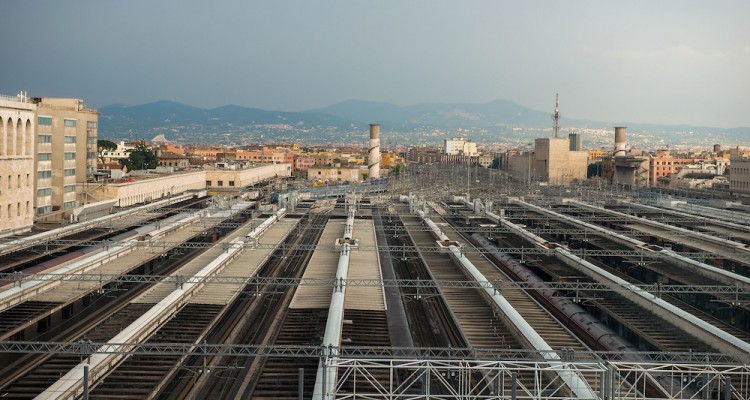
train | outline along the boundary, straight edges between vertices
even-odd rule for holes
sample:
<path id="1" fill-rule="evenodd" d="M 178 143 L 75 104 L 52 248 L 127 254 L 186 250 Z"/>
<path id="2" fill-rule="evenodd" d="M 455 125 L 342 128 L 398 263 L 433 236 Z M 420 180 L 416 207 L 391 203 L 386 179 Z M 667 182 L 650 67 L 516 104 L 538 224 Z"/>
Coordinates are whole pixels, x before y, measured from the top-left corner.
<path id="1" fill-rule="evenodd" d="M 621 360 L 636 362 L 647 362 L 645 358 L 637 354 L 639 350 L 580 306 L 567 298 L 558 296 L 555 290 L 548 287 L 545 281 L 509 255 L 503 252 L 489 240 L 480 234 L 471 234 L 470 240 L 475 246 L 487 250 L 486 254 L 502 266 L 502 269 L 514 279 L 524 282 L 532 288 L 531 294 L 549 310 L 566 326 L 583 339 L 592 350 L 616 353 Z M 667 394 L 684 396 L 686 392 L 674 393 L 669 393 L 674 389 L 682 386 L 670 382 L 672 378 L 665 375 L 652 374 L 648 383 L 648 390 L 659 395 Z"/>

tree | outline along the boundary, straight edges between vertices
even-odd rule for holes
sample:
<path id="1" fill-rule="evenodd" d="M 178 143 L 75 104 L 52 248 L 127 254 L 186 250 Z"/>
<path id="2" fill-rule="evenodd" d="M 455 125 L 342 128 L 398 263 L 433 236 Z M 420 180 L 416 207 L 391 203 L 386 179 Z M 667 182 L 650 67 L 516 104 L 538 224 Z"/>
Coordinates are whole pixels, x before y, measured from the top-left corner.
<path id="1" fill-rule="evenodd" d="M 394 170 L 390 173 L 395 177 L 399 176 L 401 172 L 402 166 L 401 164 L 397 164 L 393 169 Z"/>
<path id="2" fill-rule="evenodd" d="M 127 159 L 120 159 L 120 164 L 126 167 L 128 171 L 131 171 L 139 169 L 152 169 L 157 167 L 157 158 L 155 152 L 143 143 L 140 143 L 133 149 L 129 151 L 129 155 Z"/>
<path id="3" fill-rule="evenodd" d="M 495 157 L 492 162 L 492 164 L 491 168 L 494 169 L 500 169 L 501 167 L 501 161 L 500 157 Z"/>
<path id="4" fill-rule="evenodd" d="M 117 144 L 109 140 L 101 139 L 97 141 L 97 146 L 99 159 L 101 164 L 104 165 L 105 161 L 104 160 L 104 153 L 108 151 L 117 150 Z"/>
<path id="5" fill-rule="evenodd" d="M 588 165 L 587 170 L 587 177 L 590 178 L 597 176 L 601 176 L 601 170 L 602 162 L 600 161 Z"/>

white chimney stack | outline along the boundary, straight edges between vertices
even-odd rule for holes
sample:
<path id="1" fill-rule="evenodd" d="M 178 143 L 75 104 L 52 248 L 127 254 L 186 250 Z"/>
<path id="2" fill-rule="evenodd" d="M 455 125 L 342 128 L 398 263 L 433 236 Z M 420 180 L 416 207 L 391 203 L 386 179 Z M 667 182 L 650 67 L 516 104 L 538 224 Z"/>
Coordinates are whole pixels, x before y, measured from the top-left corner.
<path id="1" fill-rule="evenodd" d="M 380 124 L 370 124 L 369 158 L 368 163 L 368 174 L 369 178 L 376 179 L 380 177 L 379 169 L 380 163 L 380 142 L 379 138 L 380 134 Z"/>

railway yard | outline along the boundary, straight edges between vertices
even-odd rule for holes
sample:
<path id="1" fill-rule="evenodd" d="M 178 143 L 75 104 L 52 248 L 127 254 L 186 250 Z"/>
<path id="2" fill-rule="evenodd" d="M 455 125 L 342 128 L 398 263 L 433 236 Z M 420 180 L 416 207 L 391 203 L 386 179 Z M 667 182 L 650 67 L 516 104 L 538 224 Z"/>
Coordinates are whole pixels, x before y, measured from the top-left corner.
<path id="1" fill-rule="evenodd" d="M 386 399 L 750 399 L 750 212 L 743 206 L 722 209 L 705 200 L 660 197 L 615 191 L 586 196 L 574 191 L 507 191 L 477 172 L 475 190 L 451 191 L 433 181 L 430 188 L 402 181 L 383 194 L 337 193 L 333 197 L 284 199 L 278 204 L 189 194 L 122 210 L 87 222 L 38 229 L 27 235 L 2 239 L 0 248 L 0 399 L 203 399 L 331 399 L 335 398 Z"/>

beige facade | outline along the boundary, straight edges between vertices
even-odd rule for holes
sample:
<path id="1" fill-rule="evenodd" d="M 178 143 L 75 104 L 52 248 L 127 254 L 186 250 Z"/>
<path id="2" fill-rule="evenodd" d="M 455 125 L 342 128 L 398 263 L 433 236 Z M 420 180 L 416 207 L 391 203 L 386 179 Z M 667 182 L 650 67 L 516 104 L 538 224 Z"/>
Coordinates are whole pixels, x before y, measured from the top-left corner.
<path id="1" fill-rule="evenodd" d="M 77 187 L 83 184 L 96 171 L 98 127 L 98 113 L 94 110 L 86 108 L 83 100 L 71 98 L 33 98 L 36 105 L 37 138 L 36 161 L 37 178 L 35 182 L 36 197 L 35 202 L 36 214 L 40 216 L 59 211 L 55 215 L 61 218 L 66 218 L 74 208 L 80 205 Z"/>
<path id="2" fill-rule="evenodd" d="M 212 191 L 237 189 L 278 177 L 289 177 L 291 173 L 291 164 L 265 164 L 240 170 L 216 169 L 159 175 L 156 174 L 152 177 L 142 176 L 131 182 L 115 183 L 117 184 L 108 183 L 91 191 L 89 197 L 91 201 L 118 200 L 118 207 L 127 207 L 140 203 L 147 202 L 178 195 L 191 191 L 208 189 Z"/>
<path id="3" fill-rule="evenodd" d="M 528 182 L 535 179 L 536 179 L 536 165 L 534 152 L 525 152 L 523 153 L 509 153 L 506 158 L 507 162 L 507 168 L 515 180 Z"/>
<path id="4" fill-rule="evenodd" d="M 34 178 L 34 154 L 35 121 L 34 115 L 35 105 L 26 100 L 25 96 L 18 96 L 14 97 L 0 96 L 0 237 L 30 230 L 33 224 L 34 210 L 33 206 L 34 194 L 33 184 Z"/>
<path id="5" fill-rule="evenodd" d="M 112 184 L 108 183 L 91 191 L 89 198 L 93 201 L 118 200 L 117 206 L 122 207 L 126 207 L 145 202 L 182 194 L 190 190 L 201 190 L 205 189 L 205 170 L 178 174 L 159 175 L 152 177 L 142 177 L 134 181 L 121 183 Z"/>
<path id="6" fill-rule="evenodd" d="M 570 143 L 568 138 L 541 138 L 535 140 L 535 168 L 538 173 L 538 179 L 543 182 L 566 185 L 570 183 L 574 180 L 585 180 L 588 163 L 588 152 L 584 151 L 570 151 Z"/>
<path id="7" fill-rule="evenodd" d="M 291 164 L 283 164 L 262 164 L 243 169 L 207 169 L 205 172 L 205 187 L 210 190 L 222 190 L 240 188 L 256 184 L 262 181 L 278 177 L 291 177 Z"/>
<path id="8" fill-rule="evenodd" d="M 730 159 L 729 175 L 730 185 L 730 189 L 732 192 L 750 194 L 750 158 L 746 157 L 738 158 L 740 157 Z"/>
<path id="9" fill-rule="evenodd" d="M 316 166 L 309 167 L 308 172 L 308 179 L 314 181 L 357 182 L 361 182 L 363 174 L 367 173 L 367 169 L 356 166 L 329 167 L 325 166 Z"/>
<path id="10" fill-rule="evenodd" d="M 461 155 L 474 156 L 478 155 L 476 143 L 465 138 L 454 138 L 450 139 L 444 139 L 444 154 L 451 155 Z"/>

